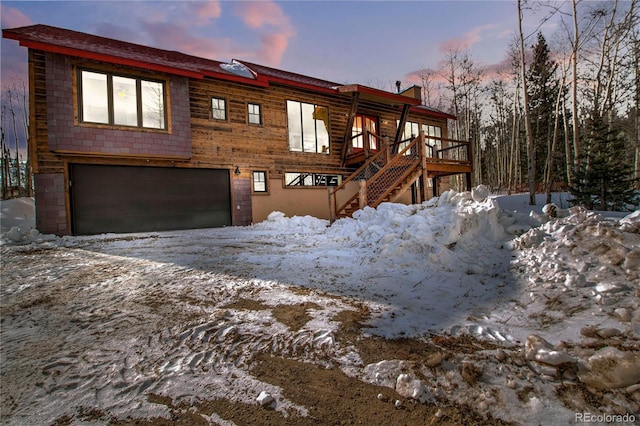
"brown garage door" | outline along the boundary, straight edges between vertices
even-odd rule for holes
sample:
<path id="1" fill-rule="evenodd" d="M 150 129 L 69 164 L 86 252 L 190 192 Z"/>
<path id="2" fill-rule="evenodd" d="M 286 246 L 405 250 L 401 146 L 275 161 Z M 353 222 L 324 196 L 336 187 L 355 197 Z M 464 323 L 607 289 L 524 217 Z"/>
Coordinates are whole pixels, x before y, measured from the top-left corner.
<path id="1" fill-rule="evenodd" d="M 73 233 L 80 235 L 114 232 L 138 232 L 217 227 L 231 225 L 230 206 L 230 180 L 228 170 L 117 166 L 71 164 L 70 169 Z"/>

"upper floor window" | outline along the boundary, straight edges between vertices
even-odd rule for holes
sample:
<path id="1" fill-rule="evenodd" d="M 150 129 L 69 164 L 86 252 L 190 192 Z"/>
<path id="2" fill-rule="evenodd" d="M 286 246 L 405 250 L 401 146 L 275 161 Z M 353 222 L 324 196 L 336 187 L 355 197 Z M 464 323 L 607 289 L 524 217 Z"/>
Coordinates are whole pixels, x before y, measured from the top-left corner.
<path id="1" fill-rule="evenodd" d="M 253 124 L 258 125 L 262 124 L 261 107 L 259 104 L 249 103 L 248 106 L 248 120 L 249 124 Z"/>
<path id="2" fill-rule="evenodd" d="M 295 101 L 287 101 L 288 132 L 289 148 L 292 151 L 319 153 L 329 154 L 329 137 L 328 124 L 329 116 L 327 107 Z"/>
<path id="3" fill-rule="evenodd" d="M 158 129 L 166 129 L 166 108 L 165 83 L 160 81 L 153 81 L 135 77 L 128 77 L 93 71 L 80 70 L 80 106 L 81 121 L 91 123 Z"/>
<path id="4" fill-rule="evenodd" d="M 226 100 L 223 98 L 211 97 L 212 118 L 218 120 L 227 120 Z"/>
<path id="5" fill-rule="evenodd" d="M 418 136 L 420 129 L 424 132 L 427 145 L 433 149 L 441 149 L 442 145 L 441 136 L 442 138 L 442 128 L 438 126 L 421 124 L 414 122 L 406 122 L 402 136 L 402 140 L 404 141 Z M 409 144 L 409 140 L 399 145 L 399 150 L 403 149 Z M 429 155 L 434 154 L 431 151 Z M 434 137 L 432 139 L 428 136 Z"/>

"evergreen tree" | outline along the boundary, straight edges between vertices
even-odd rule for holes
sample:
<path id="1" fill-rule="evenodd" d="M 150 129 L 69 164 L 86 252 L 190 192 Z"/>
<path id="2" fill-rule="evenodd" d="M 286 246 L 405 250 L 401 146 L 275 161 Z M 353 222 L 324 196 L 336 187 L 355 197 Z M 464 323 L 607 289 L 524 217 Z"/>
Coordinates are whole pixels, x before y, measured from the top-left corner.
<path id="1" fill-rule="evenodd" d="M 550 52 L 546 40 L 540 31 L 537 36 L 537 42 L 533 47 L 533 59 L 527 74 L 529 99 L 533 138 L 536 154 L 536 182 L 541 181 L 544 175 L 547 156 L 550 150 L 553 134 L 553 127 L 555 116 L 555 106 L 559 82 L 556 76 L 557 64 L 550 59 Z"/>
<path id="2" fill-rule="evenodd" d="M 574 198 L 574 204 L 581 205 L 589 209 L 602 210 L 614 210 L 625 211 L 636 208 L 640 202 L 640 196 L 634 189 L 634 182 L 633 174 L 634 168 L 632 159 L 627 153 L 625 141 L 618 132 L 610 128 L 602 118 L 596 116 L 589 119 L 586 126 L 585 147 L 579 158 L 579 163 L 574 174 L 574 181 L 570 191 Z"/>

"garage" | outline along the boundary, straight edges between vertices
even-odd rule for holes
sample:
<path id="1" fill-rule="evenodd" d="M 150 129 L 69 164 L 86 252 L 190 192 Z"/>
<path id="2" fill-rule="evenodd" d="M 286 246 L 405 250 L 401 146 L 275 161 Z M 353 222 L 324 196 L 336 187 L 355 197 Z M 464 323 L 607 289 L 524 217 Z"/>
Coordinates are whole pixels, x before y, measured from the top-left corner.
<path id="1" fill-rule="evenodd" d="M 72 221 L 72 228 L 75 235 L 83 235 L 113 232 L 140 232 L 217 227 L 231 225 L 231 213 L 230 184 L 229 171 L 224 169 L 207 169 L 71 164 L 69 172 Z"/>

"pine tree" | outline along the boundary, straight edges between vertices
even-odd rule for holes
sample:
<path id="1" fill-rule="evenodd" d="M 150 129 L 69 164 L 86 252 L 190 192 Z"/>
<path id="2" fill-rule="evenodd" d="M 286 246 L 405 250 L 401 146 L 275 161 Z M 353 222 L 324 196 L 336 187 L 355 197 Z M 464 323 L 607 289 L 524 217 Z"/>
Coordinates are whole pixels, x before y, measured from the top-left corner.
<path id="1" fill-rule="evenodd" d="M 640 197 L 634 189 L 634 180 L 633 175 L 634 167 L 625 145 L 625 141 L 615 129 L 611 129 L 601 117 L 591 117 L 586 124 L 585 147 L 579 158 L 579 163 L 574 174 L 574 181 L 570 191 L 574 198 L 574 204 L 581 205 L 589 209 L 602 210 L 614 210 L 625 211 L 636 208 L 640 202 Z"/>
<path id="2" fill-rule="evenodd" d="M 537 36 L 537 42 L 533 47 L 533 59 L 527 74 L 529 98 L 533 137 L 536 154 L 536 181 L 540 181 L 544 177 L 547 156 L 552 142 L 555 111 L 555 105 L 559 83 L 555 75 L 558 65 L 550 59 L 550 52 L 546 40 L 540 31 Z"/>

